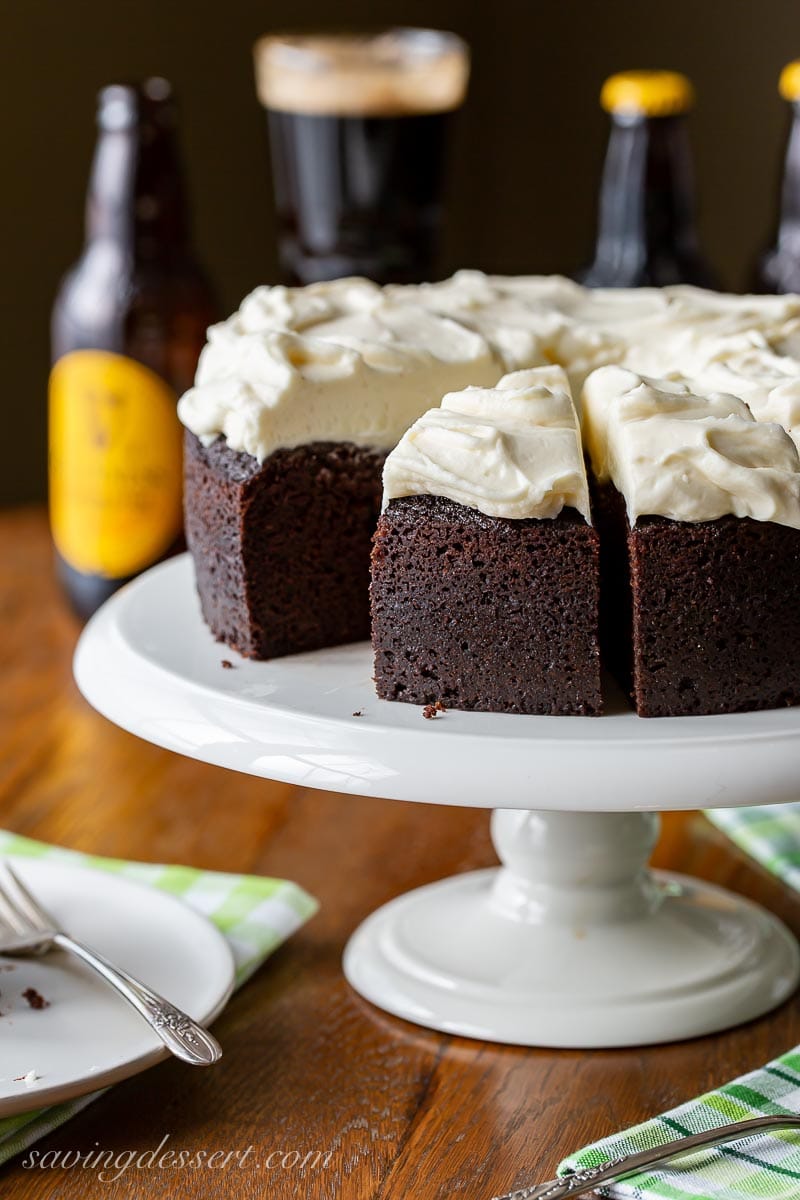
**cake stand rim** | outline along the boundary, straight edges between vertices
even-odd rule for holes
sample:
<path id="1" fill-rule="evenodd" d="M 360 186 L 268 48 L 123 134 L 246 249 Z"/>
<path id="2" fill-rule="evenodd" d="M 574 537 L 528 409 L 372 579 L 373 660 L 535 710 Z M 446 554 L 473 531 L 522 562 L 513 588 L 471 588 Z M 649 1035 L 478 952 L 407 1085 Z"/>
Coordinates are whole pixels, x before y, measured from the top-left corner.
<path id="1" fill-rule="evenodd" d="M 504 798 L 493 785 L 509 778 L 501 759 L 513 755 L 513 771 L 535 772 L 545 759 L 561 758 L 561 770 L 576 773 L 563 759 L 588 755 L 602 768 L 609 769 L 616 755 L 625 754 L 639 779 L 657 775 L 656 765 L 633 761 L 650 754 L 671 755 L 670 769 L 688 758 L 697 761 L 731 751 L 741 770 L 744 749 L 754 752 L 793 750 L 791 769 L 783 768 L 783 775 L 796 779 L 800 761 L 800 708 L 712 717 L 642 719 L 628 712 L 614 722 L 605 717 L 568 718 L 452 712 L 434 722 L 420 719 L 418 706 L 378 701 L 371 686 L 359 702 L 381 706 L 381 714 L 402 720 L 395 725 L 343 713 L 318 714 L 228 692 L 157 661 L 141 646 L 132 645 L 122 628 L 124 614 L 159 595 L 166 597 L 165 614 L 181 624 L 191 615 L 186 592 L 192 578 L 190 557 L 187 553 L 156 566 L 111 597 L 92 618 L 79 638 L 74 657 L 75 681 L 88 702 L 111 721 L 146 740 L 192 757 L 245 773 L 330 790 L 382 797 L 490 808 L 508 807 L 564 811 L 661 811 L 783 802 L 796 798 L 787 784 L 785 795 L 777 795 L 775 779 L 768 799 L 734 794 L 710 781 L 702 797 L 633 796 L 600 795 L 596 805 L 552 795 Z M 167 697 L 213 734 L 214 720 L 231 722 L 259 760 L 237 766 L 223 744 L 199 737 L 194 747 L 167 733 L 168 716 L 159 730 L 142 716 L 142 697 L 149 694 L 154 702 Z M 397 777 L 399 764 L 416 769 L 404 759 L 410 745 L 419 747 L 430 766 L 446 757 L 449 769 L 465 781 L 465 791 L 456 798 L 436 787 L 435 769 L 428 794 L 408 794 L 396 778 L 390 787 L 387 771 Z M 320 753 L 336 750 L 365 757 L 366 772 L 309 775 L 308 735 L 316 729 Z M 218 667 L 227 649 L 203 627 L 204 646 L 198 639 L 197 650 L 212 655 Z M 260 761 L 259 748 L 268 758 L 283 731 L 288 740 L 281 767 Z M 474 718 L 515 723 L 515 736 L 475 727 Z M 450 753 L 468 747 L 492 755 L 493 765 L 480 764 L 481 754 L 473 753 L 464 765 Z M 116 667 L 132 687 L 125 696 L 110 677 Z M 475 797 L 475 769 L 485 779 L 487 795 Z M 269 670 L 271 663 L 240 662 L 250 673 Z M 292 741 L 304 740 L 296 765 L 291 769 Z M 331 652 L 302 655 L 305 667 Z M 265 740 L 261 744 L 252 722 L 264 722 Z M 398 710 L 412 711 L 419 725 L 412 727 Z M 559 720 L 560 732 L 546 733 L 543 724 Z M 453 716 L 473 723 L 453 730 Z M 291 659 L 274 660 L 285 674 Z M 403 755 L 388 754 L 389 744 L 403 748 Z M 703 722 L 715 722 L 715 732 L 704 732 Z M 738 773 L 718 761 L 727 777 Z"/>

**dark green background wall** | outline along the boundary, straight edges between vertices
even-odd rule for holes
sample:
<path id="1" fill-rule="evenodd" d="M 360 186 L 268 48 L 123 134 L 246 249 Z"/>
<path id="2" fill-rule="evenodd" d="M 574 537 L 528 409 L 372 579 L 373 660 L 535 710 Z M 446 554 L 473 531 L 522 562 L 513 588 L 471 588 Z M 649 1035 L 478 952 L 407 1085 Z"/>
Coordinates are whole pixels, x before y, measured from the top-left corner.
<path id="1" fill-rule="evenodd" d="M 692 126 L 704 242 L 730 286 L 739 287 L 771 223 L 786 114 L 774 88 L 781 64 L 800 53 L 800 4 L 795 0 L 674 0 L 662 5 L 640 0 L 365 0 L 213 0 L 21 0 L 3 5 L 2 123 L 5 146 L 0 208 L 4 263 L 5 403 L 11 416 L 0 444 L 0 504 L 44 496 L 49 310 L 60 274 L 80 252 L 83 195 L 93 142 L 94 92 L 105 83 L 158 72 L 172 79 L 182 103 L 184 145 L 194 200 L 196 239 L 230 310 L 251 286 L 276 279 L 267 153 L 262 115 L 254 98 L 250 44 L 266 30 L 319 25 L 429 24 L 456 29 L 474 46 L 473 82 L 452 165 L 446 263 L 508 272 L 572 270 L 586 257 L 592 241 L 597 180 L 604 147 L 605 120 L 597 107 L 597 91 L 606 74 L 625 67 L 666 66 L 686 71 L 696 82 L 699 99 Z"/>

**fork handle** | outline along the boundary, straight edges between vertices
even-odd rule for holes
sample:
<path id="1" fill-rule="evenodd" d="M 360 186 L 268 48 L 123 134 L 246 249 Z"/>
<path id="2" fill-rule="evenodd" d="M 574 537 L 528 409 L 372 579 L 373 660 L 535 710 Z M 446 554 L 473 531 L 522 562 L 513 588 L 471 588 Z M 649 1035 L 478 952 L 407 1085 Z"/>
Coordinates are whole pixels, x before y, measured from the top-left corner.
<path id="1" fill-rule="evenodd" d="M 196 1066 L 209 1066 L 217 1062 L 223 1054 L 220 1045 L 211 1034 L 182 1011 L 134 978 L 112 964 L 100 954 L 68 935 L 60 932 L 53 936 L 52 943 L 81 959 L 115 989 L 144 1018 L 171 1053 L 186 1063 Z"/>
<path id="2" fill-rule="evenodd" d="M 656 1147 L 622 1156 L 594 1166 L 585 1168 L 546 1183 L 522 1188 L 495 1198 L 495 1200 L 568 1200 L 584 1195 L 605 1183 L 616 1181 L 679 1156 L 704 1148 L 710 1149 L 733 1141 L 742 1140 L 766 1133 L 800 1128 L 800 1118 L 794 1116 L 771 1115 L 763 1117 L 749 1118 L 683 1137 Z"/>

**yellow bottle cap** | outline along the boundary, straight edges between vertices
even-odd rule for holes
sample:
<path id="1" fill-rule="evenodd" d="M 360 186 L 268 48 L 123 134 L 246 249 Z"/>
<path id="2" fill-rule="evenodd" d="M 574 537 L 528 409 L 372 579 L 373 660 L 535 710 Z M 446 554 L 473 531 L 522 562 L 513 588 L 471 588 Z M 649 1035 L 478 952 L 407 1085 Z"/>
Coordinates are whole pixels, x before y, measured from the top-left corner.
<path id="1" fill-rule="evenodd" d="M 781 96 L 788 101 L 795 101 L 800 100 L 800 59 L 788 63 L 783 69 L 779 78 L 779 91 Z"/>
<path id="2" fill-rule="evenodd" d="M 693 106 L 694 90 L 689 78 L 677 72 L 661 70 L 620 72 L 608 78 L 602 88 L 600 98 L 601 105 L 607 112 L 658 117 L 674 115 L 686 112 Z"/>

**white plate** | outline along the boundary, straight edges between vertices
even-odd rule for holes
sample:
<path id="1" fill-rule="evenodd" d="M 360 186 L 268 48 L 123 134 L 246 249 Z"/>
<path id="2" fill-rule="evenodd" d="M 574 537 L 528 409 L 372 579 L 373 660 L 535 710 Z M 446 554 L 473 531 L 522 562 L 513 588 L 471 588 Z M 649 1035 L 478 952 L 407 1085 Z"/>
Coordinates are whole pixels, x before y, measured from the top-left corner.
<path id="1" fill-rule="evenodd" d="M 0 1117 L 21 1113 L 97 1090 L 141 1071 L 169 1055 L 143 1020 L 115 993 L 86 967 L 59 951 L 42 958 L 0 959 Z M 12 861 L 24 882 L 69 931 L 203 1023 L 209 1023 L 223 1008 L 233 989 L 234 965 L 230 946 L 214 926 L 175 897 L 106 873 L 20 857 Z M 31 986 L 49 1003 L 45 1009 L 33 1010 L 21 994 Z M 39 1078 L 27 1085 L 22 1077 L 33 1070 Z"/>

